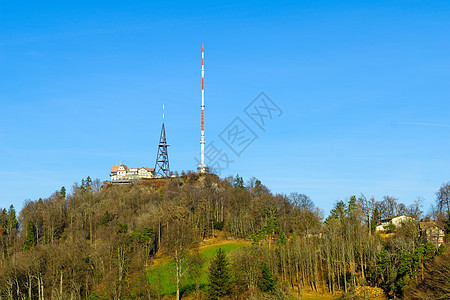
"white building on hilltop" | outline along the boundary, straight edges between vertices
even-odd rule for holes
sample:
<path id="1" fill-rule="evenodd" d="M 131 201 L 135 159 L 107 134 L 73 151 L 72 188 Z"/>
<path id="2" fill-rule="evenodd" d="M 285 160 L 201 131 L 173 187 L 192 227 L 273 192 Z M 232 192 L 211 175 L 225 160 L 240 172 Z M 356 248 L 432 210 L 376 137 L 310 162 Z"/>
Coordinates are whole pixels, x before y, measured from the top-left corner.
<path id="1" fill-rule="evenodd" d="M 143 167 L 139 168 L 129 168 L 123 164 L 118 165 L 113 165 L 111 169 L 110 178 L 111 176 L 111 182 L 128 182 L 134 180 L 145 178 L 155 178 L 156 176 L 154 168 L 147 168 Z"/>

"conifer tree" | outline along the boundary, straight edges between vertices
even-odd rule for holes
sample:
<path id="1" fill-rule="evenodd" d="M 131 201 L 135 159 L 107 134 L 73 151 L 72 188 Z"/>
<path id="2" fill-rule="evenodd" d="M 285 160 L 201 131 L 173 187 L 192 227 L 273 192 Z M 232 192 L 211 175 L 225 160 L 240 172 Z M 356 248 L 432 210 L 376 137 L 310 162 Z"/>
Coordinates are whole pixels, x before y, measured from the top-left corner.
<path id="1" fill-rule="evenodd" d="M 106 210 L 100 221 L 101 226 L 102 225 L 105 225 L 109 223 L 112 219 L 110 213 Z"/>
<path id="2" fill-rule="evenodd" d="M 229 294 L 231 289 L 231 277 L 230 273 L 229 264 L 225 252 L 219 247 L 215 258 L 212 262 L 209 268 L 209 273 L 208 278 L 209 280 L 207 294 L 209 299 L 220 299 L 225 296 Z"/>
<path id="3" fill-rule="evenodd" d="M 17 229 L 18 227 L 18 222 L 16 216 L 16 212 L 13 205 L 11 205 L 8 211 L 8 217 L 9 219 L 8 223 L 9 231 L 11 231 L 13 229 Z"/>
<path id="4" fill-rule="evenodd" d="M 24 249 L 27 250 L 28 250 L 36 244 L 35 231 L 34 225 L 32 221 L 29 221 L 26 229 L 27 230 L 25 243 L 24 244 Z"/>
<path id="5" fill-rule="evenodd" d="M 14 231 L 18 229 L 19 226 L 16 215 L 16 212 L 13 206 L 14 205 L 11 205 L 8 211 L 8 217 L 6 229 L 7 229 L 8 241 L 8 246 L 12 244 L 12 238 L 14 234 Z"/>
<path id="6" fill-rule="evenodd" d="M 441 244 L 438 248 L 437 253 L 436 251 L 437 256 L 441 256 L 442 254 L 446 253 L 446 248 L 444 244 Z"/>
<path id="7" fill-rule="evenodd" d="M 274 291 L 275 287 L 275 280 L 272 276 L 271 272 L 267 264 L 265 262 L 262 267 L 262 278 L 260 282 L 259 281 L 258 286 L 262 292 L 270 292 Z"/>
<path id="8" fill-rule="evenodd" d="M 62 198 L 66 198 L 66 190 L 65 186 L 62 186 L 60 190 L 60 194 Z"/>
<path id="9" fill-rule="evenodd" d="M 243 178 L 238 175 L 240 174 L 237 174 L 234 181 L 233 186 L 238 189 L 243 189 L 244 187 L 244 183 Z"/>

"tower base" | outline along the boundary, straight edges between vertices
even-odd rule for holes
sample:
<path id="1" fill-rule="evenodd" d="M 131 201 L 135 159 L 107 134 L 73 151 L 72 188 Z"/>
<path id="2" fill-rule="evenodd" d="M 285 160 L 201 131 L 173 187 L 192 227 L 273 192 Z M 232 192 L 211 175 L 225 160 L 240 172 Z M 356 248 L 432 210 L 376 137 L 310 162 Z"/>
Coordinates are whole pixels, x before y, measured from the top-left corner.
<path id="1" fill-rule="evenodd" d="M 199 165 L 199 167 L 197 169 L 198 173 L 201 174 L 208 174 L 209 172 L 209 168 L 205 165 Z"/>

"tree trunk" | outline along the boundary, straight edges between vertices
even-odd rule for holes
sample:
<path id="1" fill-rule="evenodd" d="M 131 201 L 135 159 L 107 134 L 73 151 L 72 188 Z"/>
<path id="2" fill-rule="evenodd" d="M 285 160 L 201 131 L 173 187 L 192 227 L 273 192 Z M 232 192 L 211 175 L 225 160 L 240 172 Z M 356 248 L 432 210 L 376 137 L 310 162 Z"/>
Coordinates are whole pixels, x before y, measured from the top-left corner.
<path id="1" fill-rule="evenodd" d="M 365 277 L 364 262 L 364 257 L 363 252 L 361 247 L 360 251 L 361 255 L 360 253 L 361 269 L 361 271 L 362 281 L 365 282 Z"/>
<path id="2" fill-rule="evenodd" d="M 348 292 L 347 285 L 346 270 L 345 253 L 346 252 L 342 251 L 342 257 L 341 255 L 343 269 L 343 273 L 342 271 L 344 278 L 344 292 L 346 293 Z"/>
<path id="3" fill-rule="evenodd" d="M 60 299 L 62 300 L 63 298 L 63 272 L 61 269 L 60 274 Z"/>
<path id="4" fill-rule="evenodd" d="M 20 288 L 19 283 L 17 277 L 15 277 L 16 287 L 16 289 L 17 297 L 20 298 Z"/>
<path id="5" fill-rule="evenodd" d="M 159 223 L 158 238 L 158 247 L 157 251 L 159 251 L 160 247 L 161 239 L 161 222 L 159 219 Z"/>
<path id="6" fill-rule="evenodd" d="M 330 263 L 329 254 L 327 254 L 327 269 L 328 287 L 329 293 L 332 294 L 333 286 L 332 272 Z"/>
<path id="7" fill-rule="evenodd" d="M 41 294 L 42 300 L 44 300 L 44 286 L 43 277 L 41 273 L 40 275 L 40 279 L 41 285 L 40 283 L 41 289 Z"/>
<path id="8" fill-rule="evenodd" d="M 423 282 L 424 279 L 424 264 L 422 259 L 421 264 L 421 276 Z"/>
<path id="9" fill-rule="evenodd" d="M 38 284 L 38 299 L 41 300 L 41 284 L 39 276 L 37 277 L 36 277 Z"/>
<path id="10" fill-rule="evenodd" d="M 181 269 L 181 265 L 179 261 L 178 254 L 178 250 L 176 250 L 175 253 L 176 272 L 176 300 L 180 300 L 180 281 Z"/>
<path id="11" fill-rule="evenodd" d="M 298 290 L 298 299 L 301 299 L 301 284 L 299 276 L 299 268 L 298 261 L 296 261 L 296 275 Z"/>
<path id="12" fill-rule="evenodd" d="M 32 278 L 31 274 L 28 274 L 28 295 L 29 299 L 32 299 Z"/>
<path id="13" fill-rule="evenodd" d="M 93 237 L 94 235 L 93 231 L 93 227 L 92 216 L 89 221 L 90 223 L 90 244 L 92 245 L 94 241 L 94 237 Z"/>
<path id="14" fill-rule="evenodd" d="M 9 299 L 13 299 L 13 281 L 10 279 L 6 280 L 8 281 L 8 291 Z"/>
<path id="15" fill-rule="evenodd" d="M 224 208 L 223 199 L 221 199 L 221 222 L 224 222 Z"/>

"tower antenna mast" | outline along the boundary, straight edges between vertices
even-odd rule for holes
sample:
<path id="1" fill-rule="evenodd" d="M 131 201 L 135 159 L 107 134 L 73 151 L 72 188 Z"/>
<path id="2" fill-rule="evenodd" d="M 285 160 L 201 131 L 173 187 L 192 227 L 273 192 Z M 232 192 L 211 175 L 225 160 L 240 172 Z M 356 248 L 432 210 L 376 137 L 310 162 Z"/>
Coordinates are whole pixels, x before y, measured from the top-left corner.
<path id="1" fill-rule="evenodd" d="M 204 46 L 202 43 L 202 67 L 201 71 L 202 81 L 201 104 L 201 138 L 200 142 L 201 146 L 201 160 L 200 164 L 198 168 L 198 173 L 205 174 L 209 172 L 208 168 L 205 164 L 205 152 L 204 154 L 205 146 L 205 142 L 204 121 L 204 107 L 205 109 L 204 100 Z"/>
<path id="2" fill-rule="evenodd" d="M 163 120 L 160 138 L 155 166 L 155 172 L 157 176 L 165 177 L 169 177 L 170 175 L 169 159 L 168 154 L 168 148 L 169 144 L 167 144 L 166 138 L 165 127 L 164 104 L 164 99 L 163 101 Z"/>

